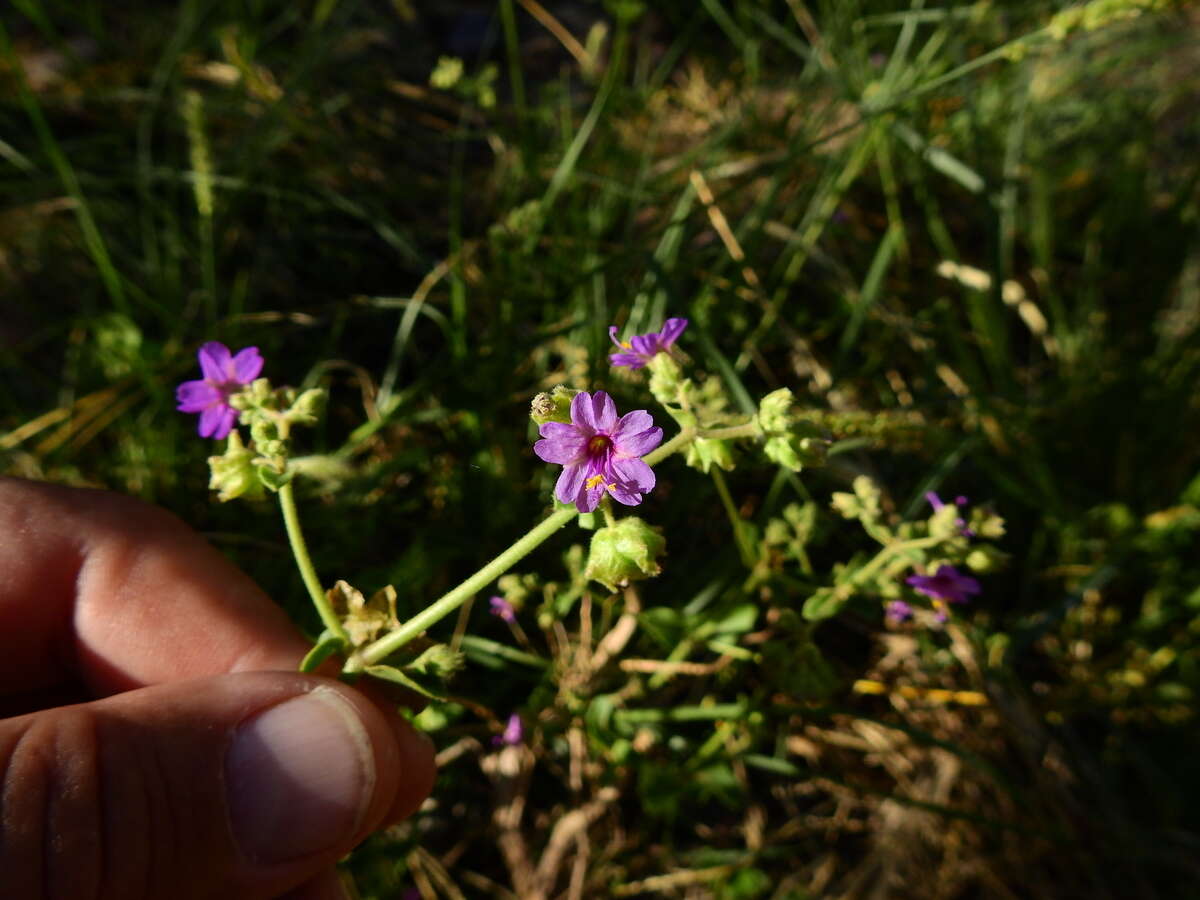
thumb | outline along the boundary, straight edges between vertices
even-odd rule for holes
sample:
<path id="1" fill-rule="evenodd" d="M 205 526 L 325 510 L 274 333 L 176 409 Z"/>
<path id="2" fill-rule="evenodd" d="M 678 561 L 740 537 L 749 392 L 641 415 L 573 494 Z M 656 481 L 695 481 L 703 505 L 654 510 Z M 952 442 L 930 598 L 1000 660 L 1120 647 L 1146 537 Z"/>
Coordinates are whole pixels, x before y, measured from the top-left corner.
<path id="1" fill-rule="evenodd" d="M 381 823 L 413 812 L 432 787 L 434 768 L 431 745 L 398 717 L 389 716 L 346 685 L 313 676 L 261 671 L 156 685 L 92 702 L 0 721 L 0 897 L 29 899 L 75 897 L 197 900 L 220 896 L 260 900 L 281 895 L 329 866 Z"/>

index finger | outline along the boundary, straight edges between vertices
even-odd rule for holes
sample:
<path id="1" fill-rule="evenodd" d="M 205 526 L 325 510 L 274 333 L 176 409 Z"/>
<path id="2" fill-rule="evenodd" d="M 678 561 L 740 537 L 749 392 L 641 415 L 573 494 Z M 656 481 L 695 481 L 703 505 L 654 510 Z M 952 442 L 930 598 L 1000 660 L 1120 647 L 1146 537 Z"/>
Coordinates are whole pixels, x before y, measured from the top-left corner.
<path id="1" fill-rule="evenodd" d="M 0 655 L 0 694 L 40 690 L 75 679 L 95 697 L 169 681 L 240 671 L 295 668 L 308 646 L 285 616 L 247 576 L 177 518 L 160 509 L 118 494 L 0 478 L 0 635 L 5 635 L 5 652 Z"/>

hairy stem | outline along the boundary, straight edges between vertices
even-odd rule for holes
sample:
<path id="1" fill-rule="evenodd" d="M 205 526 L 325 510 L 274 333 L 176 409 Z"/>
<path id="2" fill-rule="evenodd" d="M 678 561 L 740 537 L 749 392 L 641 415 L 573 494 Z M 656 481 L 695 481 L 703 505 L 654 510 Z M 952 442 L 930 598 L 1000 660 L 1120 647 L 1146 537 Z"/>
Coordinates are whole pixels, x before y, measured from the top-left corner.
<path id="1" fill-rule="evenodd" d="M 349 638 L 328 600 L 312 562 L 301 529 L 294 497 L 293 484 L 289 481 L 280 488 L 278 494 L 286 530 L 293 555 L 302 578 L 324 626 L 344 643 L 349 645 Z"/>
<path id="2" fill-rule="evenodd" d="M 553 513 L 478 571 L 395 630 L 370 644 L 347 665 L 347 672 L 377 663 L 403 646 L 426 629 L 454 611 L 464 602 L 507 571 L 578 514 L 575 508 L 564 508 Z"/>

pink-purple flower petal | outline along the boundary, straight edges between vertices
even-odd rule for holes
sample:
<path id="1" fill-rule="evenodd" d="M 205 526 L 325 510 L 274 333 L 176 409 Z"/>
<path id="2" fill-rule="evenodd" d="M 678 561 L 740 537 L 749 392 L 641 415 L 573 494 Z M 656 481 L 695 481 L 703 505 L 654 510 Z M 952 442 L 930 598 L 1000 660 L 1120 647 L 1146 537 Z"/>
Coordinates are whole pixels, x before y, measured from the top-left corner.
<path id="1" fill-rule="evenodd" d="M 577 429 L 564 423 L 550 422 L 542 425 L 540 429 L 543 439 L 536 442 L 533 449 L 536 455 L 548 463 L 567 464 L 578 460 L 586 454 L 587 438 L 579 433 Z"/>
<path id="2" fill-rule="evenodd" d="M 187 413 L 196 413 L 201 412 L 212 404 L 220 402 L 222 398 L 219 390 L 207 381 L 194 380 L 182 383 L 176 388 L 177 410 Z"/>
<path id="3" fill-rule="evenodd" d="M 572 398 L 570 409 L 571 426 L 578 429 L 582 428 L 588 438 L 595 429 L 592 396 L 587 392 L 580 392 Z"/>
<path id="4" fill-rule="evenodd" d="M 587 476 L 587 465 L 581 464 L 577 465 L 565 465 L 556 483 L 555 496 L 563 503 L 576 503 L 583 487 L 584 482 Z"/>
<path id="5" fill-rule="evenodd" d="M 637 434 L 653 428 L 653 419 L 646 410 L 635 410 L 626 414 L 619 419 L 612 433 L 612 440 L 619 446 L 624 436 Z"/>
<path id="6" fill-rule="evenodd" d="M 647 360 L 637 354 L 626 352 L 609 355 L 609 360 L 611 365 L 617 367 L 627 367 L 633 369 L 639 369 L 645 367 Z"/>
<path id="7" fill-rule="evenodd" d="M 611 464 L 611 469 L 617 476 L 616 482 L 636 490 L 641 493 L 647 493 L 653 489 L 656 483 L 656 477 L 652 468 L 640 458 L 615 458 Z"/>
<path id="8" fill-rule="evenodd" d="M 660 445 L 663 437 L 663 430 L 657 426 L 638 433 L 622 435 L 619 439 L 613 437 L 619 457 L 642 457 Z"/>
<path id="9" fill-rule="evenodd" d="M 201 346 L 198 356 L 202 372 L 206 381 L 221 383 L 231 380 L 232 372 L 232 357 L 228 348 L 220 342 L 210 341 Z"/>
<path id="10" fill-rule="evenodd" d="M 631 489 L 630 487 L 617 481 L 610 490 L 613 498 L 624 505 L 633 506 L 639 505 L 643 499 L 643 492 Z"/>
<path id="11" fill-rule="evenodd" d="M 199 432 L 202 437 L 210 437 L 216 439 L 222 439 L 229 434 L 238 415 L 237 411 L 223 404 L 217 404 L 204 409 L 201 415 L 199 426 Z"/>
<path id="12" fill-rule="evenodd" d="M 593 395 L 594 419 L 596 431 L 610 432 L 616 426 L 618 419 L 615 403 L 605 391 L 596 391 Z"/>
<path id="13" fill-rule="evenodd" d="M 919 592 L 933 599 L 954 603 L 967 603 L 970 596 L 981 593 L 981 586 L 975 578 L 961 574 L 954 566 L 941 565 L 933 575 L 912 575 L 905 582 Z"/>
<path id="14" fill-rule="evenodd" d="M 238 352 L 232 359 L 233 380 L 241 384 L 248 384 L 258 377 L 263 367 L 264 362 L 257 347 L 247 347 Z"/>
<path id="15" fill-rule="evenodd" d="M 661 343 L 664 349 L 674 344 L 688 326 L 688 320 L 684 318 L 673 317 L 666 320 L 660 332 Z"/>

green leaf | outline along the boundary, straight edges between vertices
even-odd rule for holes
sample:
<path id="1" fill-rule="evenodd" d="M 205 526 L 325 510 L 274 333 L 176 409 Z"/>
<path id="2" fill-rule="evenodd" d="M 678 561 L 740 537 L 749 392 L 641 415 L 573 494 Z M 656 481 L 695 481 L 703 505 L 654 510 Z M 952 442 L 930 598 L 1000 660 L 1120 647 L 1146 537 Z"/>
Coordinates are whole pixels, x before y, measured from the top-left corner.
<path id="1" fill-rule="evenodd" d="M 706 635 L 717 634 L 740 634 L 748 632 L 754 627 L 757 617 L 758 611 L 754 604 L 747 603 L 738 605 L 727 611 L 723 611 L 721 616 L 705 623 L 704 630 Z"/>
<path id="2" fill-rule="evenodd" d="M 639 623 L 644 632 L 654 641 L 664 647 L 669 648 L 674 647 L 682 641 L 686 630 L 686 623 L 682 615 L 676 610 L 666 606 L 651 608 L 640 613 L 638 617 Z"/>
<path id="3" fill-rule="evenodd" d="M 343 649 L 343 643 L 337 636 L 326 630 L 320 636 L 317 642 L 304 658 L 300 665 L 299 672 L 308 673 L 313 671 L 327 659 L 335 653 Z"/>
<path id="4" fill-rule="evenodd" d="M 290 469 L 280 474 L 270 467 L 264 466 L 260 466 L 257 470 L 258 476 L 263 485 L 273 492 L 277 492 L 280 488 L 292 480 L 294 474 Z"/>
<path id="5" fill-rule="evenodd" d="M 445 697 L 435 693 L 412 678 L 396 667 L 385 665 L 366 666 L 364 671 L 370 676 L 402 686 L 432 700 L 445 701 Z"/>
<path id="6" fill-rule="evenodd" d="M 820 588 L 806 600 L 802 610 L 803 617 L 810 621 L 818 621 L 829 618 L 837 614 L 848 600 L 849 596 L 841 596 L 833 588 Z"/>

